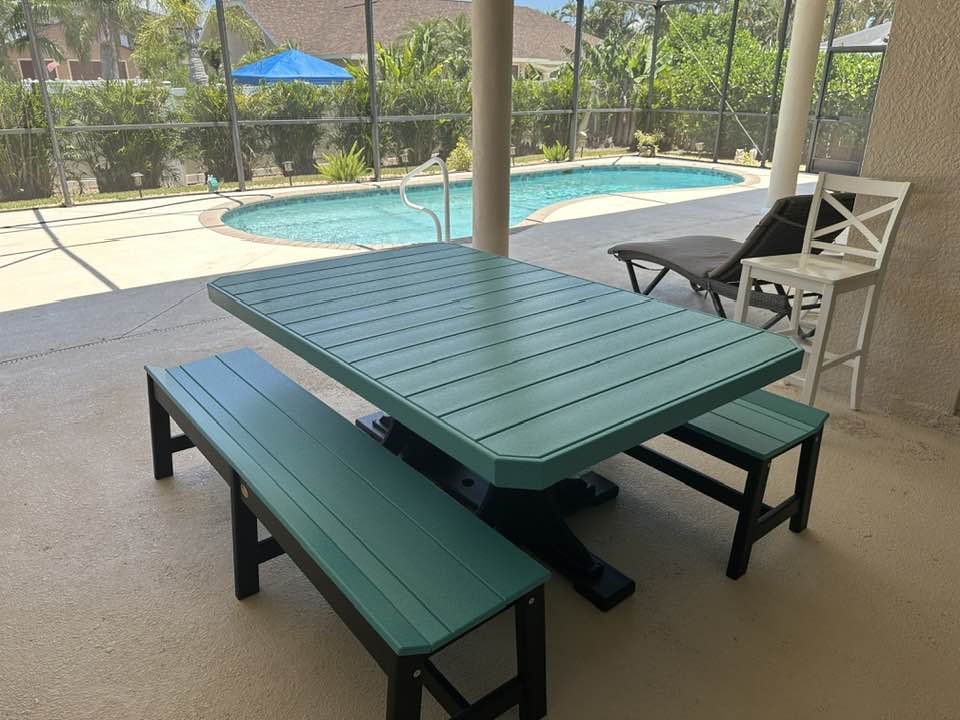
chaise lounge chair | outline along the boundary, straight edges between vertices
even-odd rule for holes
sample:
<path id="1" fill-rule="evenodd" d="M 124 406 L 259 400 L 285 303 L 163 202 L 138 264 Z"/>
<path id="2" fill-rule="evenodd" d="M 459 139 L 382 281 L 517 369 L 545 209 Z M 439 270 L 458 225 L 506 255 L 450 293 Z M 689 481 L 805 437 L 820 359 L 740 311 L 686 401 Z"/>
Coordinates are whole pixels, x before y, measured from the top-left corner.
<path id="1" fill-rule="evenodd" d="M 798 195 L 779 199 L 742 243 L 730 238 L 715 236 L 685 236 L 656 241 L 621 243 L 607 251 L 626 264 L 633 291 L 648 295 L 670 271 L 684 276 L 695 291 L 708 293 L 719 316 L 726 317 L 719 296 L 736 299 L 743 258 L 799 253 L 802 248 L 804 233 L 812 199 L 811 195 Z M 780 284 L 756 284 L 749 297 L 750 306 L 772 311 L 775 317 L 763 326 L 769 328 L 791 313 L 791 297 Z M 825 205 L 818 214 L 817 229 L 840 223 L 844 219 L 836 209 Z M 644 266 L 643 262 L 661 266 L 655 278 L 641 290 L 635 269 L 658 270 Z M 850 193 L 837 193 L 835 198 L 852 211 L 856 196 Z M 806 294 L 803 309 L 812 309 L 819 306 L 819 295 Z M 831 243 L 839 235 L 840 231 L 818 238 Z"/>

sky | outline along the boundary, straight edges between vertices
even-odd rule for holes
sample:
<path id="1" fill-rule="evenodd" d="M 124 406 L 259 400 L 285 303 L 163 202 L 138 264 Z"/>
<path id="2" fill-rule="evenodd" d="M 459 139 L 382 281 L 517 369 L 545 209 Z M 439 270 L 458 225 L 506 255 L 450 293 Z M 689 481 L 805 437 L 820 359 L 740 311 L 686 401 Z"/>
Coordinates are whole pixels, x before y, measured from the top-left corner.
<path id="1" fill-rule="evenodd" d="M 564 4 L 564 0 L 516 0 L 516 4 L 531 7 L 545 12 L 549 12 L 558 8 Z"/>

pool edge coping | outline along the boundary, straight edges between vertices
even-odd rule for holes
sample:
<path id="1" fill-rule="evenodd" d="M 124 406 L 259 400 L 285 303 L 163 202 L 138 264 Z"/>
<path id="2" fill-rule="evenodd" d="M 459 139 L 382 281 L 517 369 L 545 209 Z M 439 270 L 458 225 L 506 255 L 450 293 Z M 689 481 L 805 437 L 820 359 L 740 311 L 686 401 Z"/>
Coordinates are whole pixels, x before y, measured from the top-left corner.
<path id="1" fill-rule="evenodd" d="M 337 194 L 385 189 L 398 187 L 403 178 L 366 183 L 315 185 L 307 189 L 284 192 L 276 197 L 235 197 L 231 202 L 201 211 L 199 218 L 201 226 L 211 231 L 245 241 L 266 244 L 340 250 L 374 251 L 383 248 L 354 243 L 340 243 L 296 240 L 252 234 L 222 222 L 226 213 L 239 207 L 261 203 L 333 193 Z M 613 159 L 603 158 L 580 160 L 573 163 L 540 163 L 520 168 L 511 167 L 511 175 L 531 174 L 556 170 L 558 166 L 568 169 L 591 167 L 616 166 L 622 159 L 645 160 L 635 155 L 622 155 Z M 564 207 L 591 199 L 604 197 L 610 193 L 599 193 L 569 199 L 540 208 L 509 228 L 510 232 L 546 222 L 550 215 Z M 726 166 L 715 168 L 711 165 L 710 170 L 738 176 L 743 180 L 728 187 L 735 188 L 756 186 L 760 181 L 760 176 L 744 168 Z M 657 158 L 652 162 L 629 162 L 630 166 L 643 167 L 660 166 L 705 169 L 702 163 L 694 163 L 665 158 Z M 438 176 L 424 176 L 414 180 L 412 185 L 433 185 L 442 182 Z M 451 173 L 451 184 L 472 180 L 472 172 Z M 658 193 L 688 192 L 693 188 L 672 188 L 654 191 Z M 467 237 L 451 238 L 451 242 L 462 242 L 471 238 Z M 728 186 L 706 186 L 702 189 L 721 188 Z M 404 245 L 391 245 L 388 247 L 401 247 Z"/>

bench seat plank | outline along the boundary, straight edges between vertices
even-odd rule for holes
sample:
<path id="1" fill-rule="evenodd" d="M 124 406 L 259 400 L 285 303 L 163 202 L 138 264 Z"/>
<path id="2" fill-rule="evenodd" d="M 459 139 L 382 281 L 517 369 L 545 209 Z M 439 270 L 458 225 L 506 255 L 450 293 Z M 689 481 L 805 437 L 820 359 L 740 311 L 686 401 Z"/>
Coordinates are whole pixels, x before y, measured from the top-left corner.
<path id="1" fill-rule="evenodd" d="M 686 427 L 758 459 L 763 460 L 771 459 L 797 445 L 805 439 L 821 431 L 828 416 L 825 412 L 763 390 L 758 390 L 689 421 Z"/>
<path id="2" fill-rule="evenodd" d="M 278 517 L 306 551 L 399 655 L 433 652 L 546 582 L 546 571 L 403 462 L 249 350 L 239 350 L 167 370 L 148 368 L 151 375 L 191 419 L 210 444 L 228 460 L 253 493 Z"/>

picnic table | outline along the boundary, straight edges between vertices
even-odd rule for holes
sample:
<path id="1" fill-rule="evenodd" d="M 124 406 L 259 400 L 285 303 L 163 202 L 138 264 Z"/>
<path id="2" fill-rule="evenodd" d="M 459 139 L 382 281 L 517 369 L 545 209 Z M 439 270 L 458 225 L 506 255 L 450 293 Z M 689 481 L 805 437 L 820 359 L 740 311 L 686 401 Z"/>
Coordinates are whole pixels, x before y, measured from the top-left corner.
<path id="1" fill-rule="evenodd" d="M 617 486 L 585 469 L 800 369 L 802 351 L 787 338 L 612 287 L 456 244 L 427 244 L 236 274 L 213 280 L 208 287 L 211 300 L 383 410 L 357 422 L 503 533 L 551 565 L 599 608 L 608 609 L 633 592 L 635 582 L 592 553 L 566 524 L 567 513 L 616 496 Z"/>

